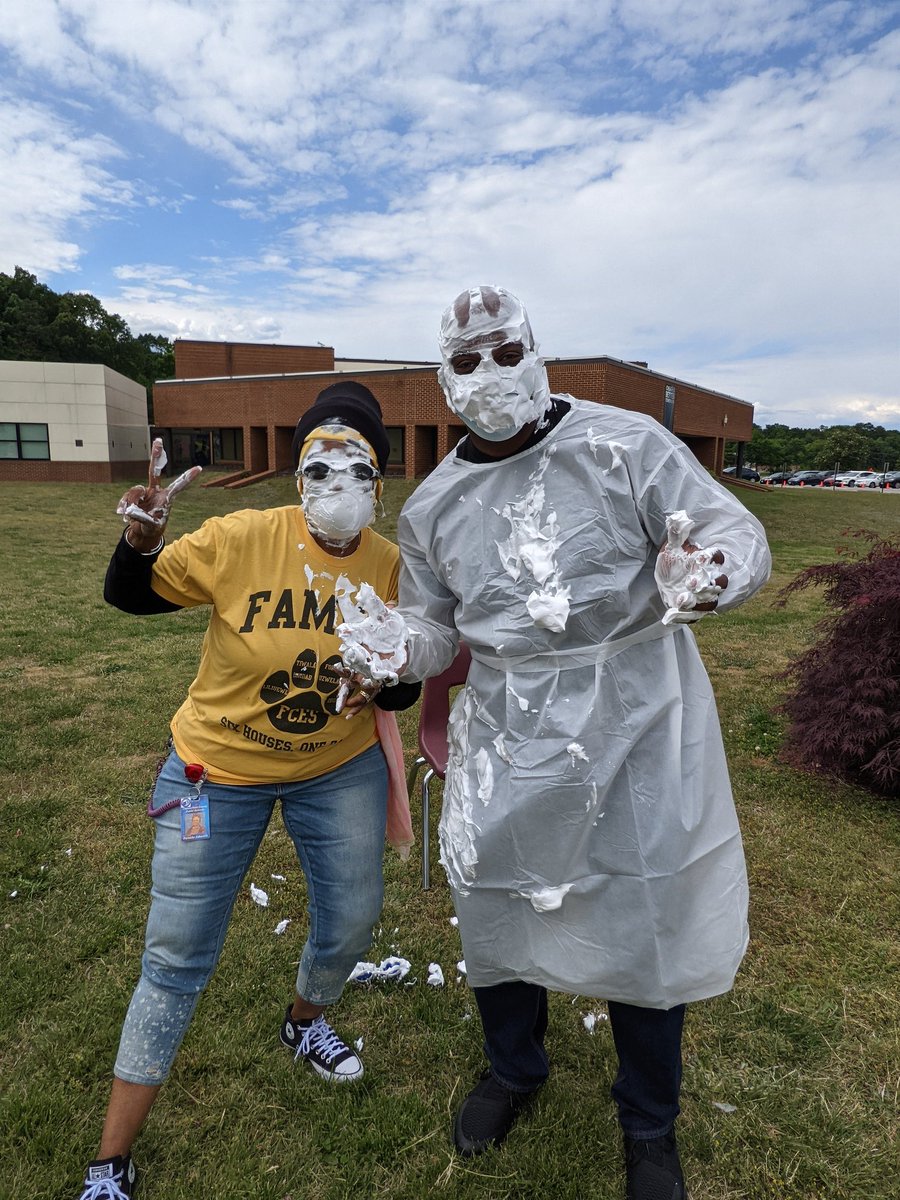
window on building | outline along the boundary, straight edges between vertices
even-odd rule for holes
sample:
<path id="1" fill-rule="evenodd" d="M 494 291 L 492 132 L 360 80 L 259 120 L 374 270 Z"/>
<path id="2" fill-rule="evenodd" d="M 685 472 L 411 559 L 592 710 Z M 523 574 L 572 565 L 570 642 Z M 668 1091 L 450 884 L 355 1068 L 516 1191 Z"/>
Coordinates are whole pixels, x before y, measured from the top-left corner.
<path id="1" fill-rule="evenodd" d="M 405 461 L 405 443 L 404 439 L 405 431 L 405 427 L 388 427 L 387 431 L 389 442 L 389 454 L 388 461 L 390 465 L 402 465 Z"/>
<path id="2" fill-rule="evenodd" d="M 214 461 L 235 462 L 242 462 L 244 457 L 243 450 L 243 428 L 224 428 L 213 432 Z"/>
<path id="3" fill-rule="evenodd" d="M 50 460 L 48 425 L 39 423 L 22 423 L 0 422 L 0 459 L 37 460 Z"/>

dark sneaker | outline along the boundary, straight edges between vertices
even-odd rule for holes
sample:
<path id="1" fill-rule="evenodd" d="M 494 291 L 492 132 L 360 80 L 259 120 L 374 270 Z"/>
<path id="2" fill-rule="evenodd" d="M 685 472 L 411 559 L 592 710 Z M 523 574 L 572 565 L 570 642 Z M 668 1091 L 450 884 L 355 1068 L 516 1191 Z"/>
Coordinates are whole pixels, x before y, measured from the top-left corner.
<path id="1" fill-rule="evenodd" d="M 134 1165 L 130 1156 L 124 1157 L 117 1156 L 107 1159 L 92 1161 L 87 1168 L 81 1200 L 128 1200 L 134 1193 L 136 1174 Z"/>
<path id="2" fill-rule="evenodd" d="M 520 1093 L 509 1090 L 496 1080 L 489 1069 L 482 1074 L 479 1082 L 462 1103 L 457 1114 L 454 1127 L 454 1141 L 457 1149 L 465 1157 L 476 1155 L 504 1141 L 522 1109 L 534 1093 Z"/>
<path id="3" fill-rule="evenodd" d="M 627 1185 L 626 1200 L 686 1200 L 687 1196 L 674 1133 L 645 1141 L 624 1137 Z"/>
<path id="4" fill-rule="evenodd" d="M 359 1080 L 364 1072 L 363 1064 L 355 1052 L 345 1044 L 321 1015 L 313 1020 L 293 1020 L 289 1006 L 280 1033 L 280 1042 L 293 1051 L 295 1060 L 303 1058 L 321 1077 L 334 1082 L 349 1082 Z"/>

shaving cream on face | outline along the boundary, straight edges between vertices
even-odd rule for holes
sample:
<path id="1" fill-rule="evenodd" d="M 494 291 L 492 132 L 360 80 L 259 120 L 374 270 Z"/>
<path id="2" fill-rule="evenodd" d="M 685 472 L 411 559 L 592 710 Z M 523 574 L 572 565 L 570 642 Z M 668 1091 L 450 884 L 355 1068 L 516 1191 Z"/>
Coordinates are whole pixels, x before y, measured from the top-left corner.
<path id="1" fill-rule="evenodd" d="M 440 335 L 441 366 L 437 374 L 449 406 L 475 434 L 488 441 L 505 441 L 519 433 L 526 425 L 541 418 L 550 406 L 551 396 L 543 359 L 539 355 L 526 310 L 519 299 L 503 288 L 481 285 L 460 294 L 442 315 Z M 502 346 L 520 344 L 524 352 L 521 361 L 514 365 L 501 365 L 492 357 Z M 453 358 L 478 354 L 480 361 L 471 373 L 457 374 L 453 368 Z"/>
<path id="2" fill-rule="evenodd" d="M 311 530 L 334 544 L 344 544 L 350 541 L 374 520 L 375 511 L 373 481 L 353 478 L 348 468 L 355 463 L 371 464 L 369 457 L 364 451 L 348 443 L 337 447 L 316 439 L 310 445 L 300 465 L 301 476 L 298 480 L 301 507 Z M 322 463 L 331 468 L 330 474 L 323 480 L 314 480 L 302 476 L 303 467 L 313 461 Z"/>
<path id="3" fill-rule="evenodd" d="M 488 441 L 504 441 L 516 435 L 528 424 L 543 416 L 550 404 L 550 390 L 543 359 L 533 350 L 526 350 L 520 363 L 508 367 L 497 364 L 487 351 L 483 351 L 481 362 L 471 374 L 458 375 L 448 362 L 439 369 L 438 376 L 449 406 L 474 433 Z"/>

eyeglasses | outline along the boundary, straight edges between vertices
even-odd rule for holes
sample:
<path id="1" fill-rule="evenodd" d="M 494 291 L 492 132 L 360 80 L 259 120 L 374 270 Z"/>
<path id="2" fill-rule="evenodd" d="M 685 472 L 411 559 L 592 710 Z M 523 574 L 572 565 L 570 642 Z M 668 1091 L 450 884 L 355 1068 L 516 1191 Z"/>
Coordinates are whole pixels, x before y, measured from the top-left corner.
<path id="1" fill-rule="evenodd" d="M 450 359 L 450 364 L 454 373 L 458 375 L 467 375 L 473 373 L 478 367 L 482 361 L 490 357 L 501 367 L 513 367 L 523 360 L 525 352 L 522 342 L 506 342 L 501 345 L 492 349 L 488 348 L 483 351 L 478 349 L 470 349 L 461 351 L 453 355 Z"/>
<path id="2" fill-rule="evenodd" d="M 353 479 L 370 482 L 381 477 L 379 472 L 368 463 L 362 462 L 351 463 L 346 466 L 337 467 L 323 461 L 312 461 L 303 465 L 297 474 L 311 481 L 323 481 L 327 479 L 334 473 L 348 473 Z"/>

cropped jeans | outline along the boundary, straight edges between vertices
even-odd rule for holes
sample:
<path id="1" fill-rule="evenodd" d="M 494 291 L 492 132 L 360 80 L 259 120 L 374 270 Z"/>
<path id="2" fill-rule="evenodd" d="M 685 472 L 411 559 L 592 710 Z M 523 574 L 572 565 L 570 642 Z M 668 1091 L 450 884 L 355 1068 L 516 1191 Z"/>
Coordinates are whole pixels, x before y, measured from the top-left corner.
<path id="1" fill-rule="evenodd" d="M 156 818 L 151 898 L 141 976 L 126 1014 L 114 1074 L 127 1082 L 155 1085 L 165 1081 L 198 1000 L 218 961 L 235 899 L 279 800 L 284 824 L 293 841 L 307 883 L 309 934 L 301 956 L 296 982 L 297 993 L 311 1004 L 327 1005 L 337 1000 L 353 967 L 368 949 L 383 900 L 382 862 L 386 820 L 387 770 L 381 747 L 377 744 L 326 775 L 298 782 L 242 786 L 204 784 L 203 793 L 209 797 L 210 839 L 182 841 L 180 808 L 176 807 Z M 153 795 L 154 809 L 193 790 L 185 778 L 183 761 L 172 751 L 159 775 Z"/>

